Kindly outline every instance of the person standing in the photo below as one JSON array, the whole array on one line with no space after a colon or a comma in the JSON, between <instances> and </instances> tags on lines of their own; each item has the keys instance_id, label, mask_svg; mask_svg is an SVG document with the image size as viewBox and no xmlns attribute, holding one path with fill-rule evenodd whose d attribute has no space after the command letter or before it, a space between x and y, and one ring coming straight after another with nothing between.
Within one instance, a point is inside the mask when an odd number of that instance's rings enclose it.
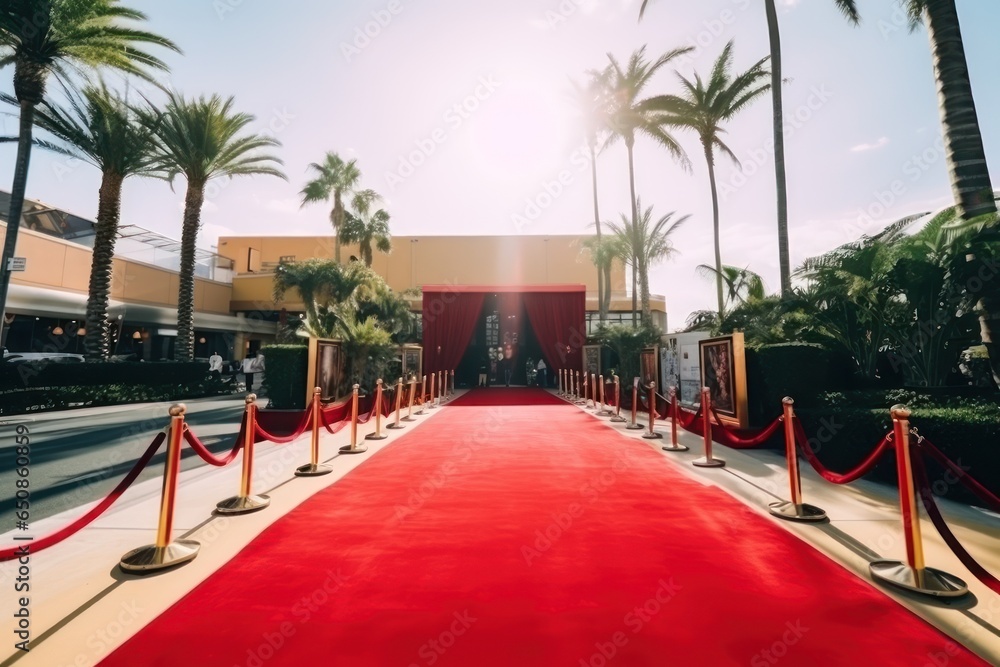
<instances>
[{"instance_id":1,"label":"person standing","mask_svg":"<svg viewBox=\"0 0 1000 667\"><path fill-rule=\"evenodd\" d=\"M537 365L537 380L538 386L544 388L548 386L547 375L547 366L544 361L541 357Z\"/></svg>"},{"instance_id":2,"label":"person standing","mask_svg":"<svg viewBox=\"0 0 1000 667\"><path fill-rule=\"evenodd\" d=\"M251 392L253 388L254 378L254 372L257 359L248 352L242 363L242 368L245 378L245 387L247 392Z\"/></svg>"},{"instance_id":3,"label":"person standing","mask_svg":"<svg viewBox=\"0 0 1000 667\"><path fill-rule=\"evenodd\" d=\"M223 364L223 360L216 350L209 358L209 372L221 377Z\"/></svg>"}]
</instances>

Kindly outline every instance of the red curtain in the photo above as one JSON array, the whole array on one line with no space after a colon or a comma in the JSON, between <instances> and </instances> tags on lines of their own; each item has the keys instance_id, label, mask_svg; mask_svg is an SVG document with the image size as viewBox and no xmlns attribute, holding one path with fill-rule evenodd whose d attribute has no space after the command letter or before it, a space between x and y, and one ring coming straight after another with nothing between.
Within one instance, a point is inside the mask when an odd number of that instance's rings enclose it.
<instances>
[{"instance_id":1,"label":"red curtain","mask_svg":"<svg viewBox=\"0 0 1000 667\"><path fill-rule=\"evenodd\" d=\"M477 325L486 294L479 292L424 292L423 294L423 328L424 366L427 373L455 369L461 360Z\"/></svg>"},{"instance_id":2,"label":"red curtain","mask_svg":"<svg viewBox=\"0 0 1000 667\"><path fill-rule=\"evenodd\" d=\"M521 295L526 314L542 350L542 354L549 369L554 371L565 368L582 369L581 347L586 343L585 312L585 291L576 292L526 292Z\"/></svg>"}]
</instances>

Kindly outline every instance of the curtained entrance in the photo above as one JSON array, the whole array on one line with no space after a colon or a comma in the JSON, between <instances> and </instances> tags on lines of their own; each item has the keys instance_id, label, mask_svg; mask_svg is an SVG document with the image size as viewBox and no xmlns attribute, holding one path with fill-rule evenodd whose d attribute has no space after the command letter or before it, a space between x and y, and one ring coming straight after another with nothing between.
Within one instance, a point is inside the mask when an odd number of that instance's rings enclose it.
<instances>
[{"instance_id":1,"label":"curtained entrance","mask_svg":"<svg viewBox=\"0 0 1000 667\"><path fill-rule=\"evenodd\" d=\"M585 287L581 285L552 285L507 287L485 286L451 286L429 285L423 287L423 342L427 373L457 369L474 337L478 344L505 350L507 357L501 364L525 364L527 355L519 355L519 347L524 341L518 338L522 320L526 320L537 345L536 353L544 359L552 379L556 370L565 368L580 369L582 364L581 349L586 340L585 317ZM484 306L489 301L496 317L488 320L490 331L476 331L483 321Z\"/></svg>"}]
</instances>

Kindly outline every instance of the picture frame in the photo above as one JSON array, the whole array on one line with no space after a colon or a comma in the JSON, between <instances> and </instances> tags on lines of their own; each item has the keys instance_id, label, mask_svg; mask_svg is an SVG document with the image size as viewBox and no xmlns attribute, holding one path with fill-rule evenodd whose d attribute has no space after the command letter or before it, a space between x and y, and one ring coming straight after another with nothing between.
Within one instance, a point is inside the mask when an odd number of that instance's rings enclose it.
<instances>
[{"instance_id":1,"label":"picture frame","mask_svg":"<svg viewBox=\"0 0 1000 667\"><path fill-rule=\"evenodd\" d=\"M583 367L582 370L589 378L592 375L601 375L602 371L601 366L601 345L583 345L582 350Z\"/></svg>"},{"instance_id":2,"label":"picture frame","mask_svg":"<svg viewBox=\"0 0 1000 667\"><path fill-rule=\"evenodd\" d=\"M746 370L743 334L738 332L732 335L699 341L699 352L701 384L709 389L712 406L721 420L740 428L748 428Z\"/></svg>"},{"instance_id":3,"label":"picture frame","mask_svg":"<svg viewBox=\"0 0 1000 667\"><path fill-rule=\"evenodd\" d=\"M343 380L345 359L343 354L342 341L333 339L326 339L310 338L308 352L308 367L306 393L306 406L311 402L314 388L319 386L321 401L327 403L337 401L341 396L341 388Z\"/></svg>"},{"instance_id":4,"label":"picture frame","mask_svg":"<svg viewBox=\"0 0 1000 667\"><path fill-rule=\"evenodd\" d=\"M659 382L658 364L659 360L659 346L652 346L643 349L640 355L640 374L642 385L647 388L651 382ZM659 385L657 389L663 389Z\"/></svg>"},{"instance_id":5,"label":"picture frame","mask_svg":"<svg viewBox=\"0 0 1000 667\"><path fill-rule=\"evenodd\" d=\"M401 373L405 384L409 380L411 375L419 381L422 377L422 363L423 349L421 345L402 345L400 349L401 367Z\"/></svg>"}]
</instances>

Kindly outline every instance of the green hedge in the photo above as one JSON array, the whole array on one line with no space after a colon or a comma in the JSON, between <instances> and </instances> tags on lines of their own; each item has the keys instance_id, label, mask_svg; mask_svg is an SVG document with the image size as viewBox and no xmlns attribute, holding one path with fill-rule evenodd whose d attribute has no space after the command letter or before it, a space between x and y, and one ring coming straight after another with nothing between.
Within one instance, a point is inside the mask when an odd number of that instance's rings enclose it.
<instances>
[{"instance_id":1,"label":"green hedge","mask_svg":"<svg viewBox=\"0 0 1000 667\"><path fill-rule=\"evenodd\" d=\"M892 428L889 412L891 405L902 403L911 410L911 425L955 462L960 463L966 472L995 493L1000 493L1000 410L995 401L959 396L931 395L904 390L829 393L821 397L822 406L796 410L815 449L819 447L818 456L825 466L839 472L855 467ZM974 502L972 496L933 462L927 466L935 495L966 502ZM890 452L876 468L871 477L876 480L895 484L896 480L894 453ZM875 408L855 406L885 406Z\"/></svg>"},{"instance_id":2,"label":"green hedge","mask_svg":"<svg viewBox=\"0 0 1000 667\"><path fill-rule=\"evenodd\" d=\"M271 345L261 348L265 361L264 388L270 401L268 407L276 409L304 409L306 389L308 358L308 347L300 345Z\"/></svg>"},{"instance_id":3,"label":"green hedge","mask_svg":"<svg viewBox=\"0 0 1000 667\"><path fill-rule=\"evenodd\" d=\"M192 385L205 381L208 374L208 365L203 362L97 362L79 363L38 361L26 363L0 363L0 390L19 390L49 387L99 386L112 385L161 386Z\"/></svg>"}]
</instances>

